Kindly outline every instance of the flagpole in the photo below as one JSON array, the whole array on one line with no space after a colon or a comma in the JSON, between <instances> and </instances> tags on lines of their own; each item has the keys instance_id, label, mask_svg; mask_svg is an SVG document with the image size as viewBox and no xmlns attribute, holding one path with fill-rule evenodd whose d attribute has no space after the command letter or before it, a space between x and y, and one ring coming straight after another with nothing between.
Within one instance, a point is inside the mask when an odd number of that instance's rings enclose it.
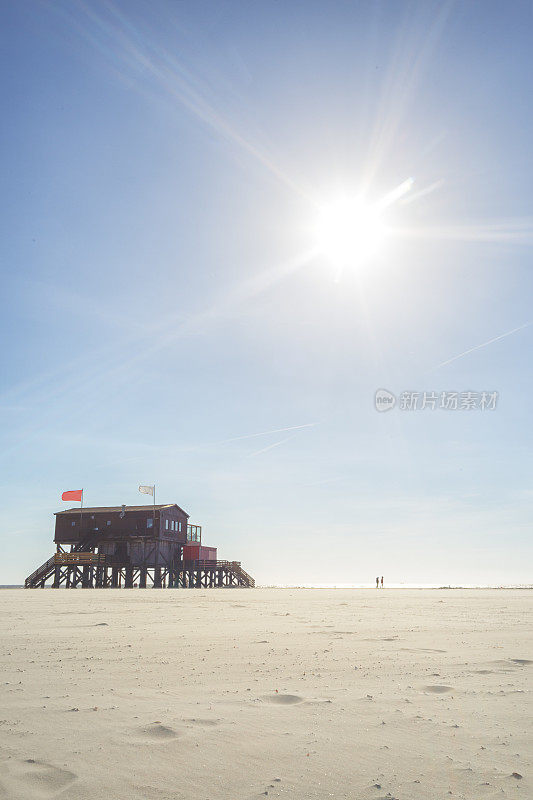
<instances>
[{"instance_id":1,"label":"flagpole","mask_svg":"<svg viewBox=\"0 0 533 800\"><path fill-rule=\"evenodd\" d=\"M80 541L82 537L83 538L82 524L83 520L83 494L84 490L82 489L81 499L80 516Z\"/></svg>"}]
</instances>

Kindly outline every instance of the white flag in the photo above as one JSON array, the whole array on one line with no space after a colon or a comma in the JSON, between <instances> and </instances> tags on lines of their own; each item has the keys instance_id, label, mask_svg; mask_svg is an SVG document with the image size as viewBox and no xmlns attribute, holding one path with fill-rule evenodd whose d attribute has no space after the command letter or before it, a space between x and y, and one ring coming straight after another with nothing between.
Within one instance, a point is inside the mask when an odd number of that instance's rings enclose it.
<instances>
[{"instance_id":1,"label":"white flag","mask_svg":"<svg viewBox=\"0 0 533 800\"><path fill-rule=\"evenodd\" d=\"M149 486L141 485L138 487L140 493L149 495L154 496L155 486Z\"/></svg>"}]
</instances>

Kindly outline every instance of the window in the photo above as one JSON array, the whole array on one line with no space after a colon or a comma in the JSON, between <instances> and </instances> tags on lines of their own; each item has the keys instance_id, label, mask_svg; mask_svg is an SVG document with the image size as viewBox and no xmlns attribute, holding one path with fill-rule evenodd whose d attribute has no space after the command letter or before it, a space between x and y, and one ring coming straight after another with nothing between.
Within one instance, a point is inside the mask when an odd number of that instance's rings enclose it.
<instances>
[{"instance_id":1,"label":"window","mask_svg":"<svg viewBox=\"0 0 533 800\"><path fill-rule=\"evenodd\" d=\"M109 526L111 525L111 520L107 520L106 525Z\"/></svg>"},{"instance_id":2,"label":"window","mask_svg":"<svg viewBox=\"0 0 533 800\"><path fill-rule=\"evenodd\" d=\"M176 530L175 525L175 521L172 521L171 525L172 531L175 531Z\"/></svg>"},{"instance_id":3,"label":"window","mask_svg":"<svg viewBox=\"0 0 533 800\"><path fill-rule=\"evenodd\" d=\"M180 520L179 525L179 532L181 532L182 528L182 524Z\"/></svg>"},{"instance_id":4,"label":"window","mask_svg":"<svg viewBox=\"0 0 533 800\"><path fill-rule=\"evenodd\" d=\"M74 527L76 523L74 522L76 521L72 521L71 524L72 527Z\"/></svg>"},{"instance_id":5,"label":"window","mask_svg":"<svg viewBox=\"0 0 533 800\"><path fill-rule=\"evenodd\" d=\"M166 530L170 529L169 528L169 521L167 518L165 522L166 523L165 526Z\"/></svg>"},{"instance_id":6,"label":"window","mask_svg":"<svg viewBox=\"0 0 533 800\"><path fill-rule=\"evenodd\" d=\"M153 528L153 518L148 518L146 527L149 528Z\"/></svg>"}]
</instances>

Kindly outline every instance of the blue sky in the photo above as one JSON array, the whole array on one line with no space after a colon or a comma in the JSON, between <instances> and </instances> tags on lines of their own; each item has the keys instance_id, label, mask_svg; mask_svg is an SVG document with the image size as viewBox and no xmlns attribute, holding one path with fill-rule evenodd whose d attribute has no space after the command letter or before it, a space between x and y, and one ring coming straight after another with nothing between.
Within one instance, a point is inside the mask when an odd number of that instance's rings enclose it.
<instances>
[{"instance_id":1,"label":"blue sky","mask_svg":"<svg viewBox=\"0 0 533 800\"><path fill-rule=\"evenodd\" d=\"M160 502L179 502L204 529L204 540L243 565L262 583L369 583L378 572L390 582L441 583L531 582L531 348L533 332L531 253L531 7L529 3L325 2L58 2L2 3L2 314L0 532L3 554L0 583L18 583L52 552L53 512L61 509L60 491L84 487L87 506L140 502L138 483L155 483ZM316 250L316 211L332 197L362 190L373 204L410 178L413 187L387 210L387 245L371 262L337 265ZM374 394L377 388L400 391L498 391L496 410L375 412ZM439 367L444 362L519 327L515 332Z\"/></svg>"}]
</instances>

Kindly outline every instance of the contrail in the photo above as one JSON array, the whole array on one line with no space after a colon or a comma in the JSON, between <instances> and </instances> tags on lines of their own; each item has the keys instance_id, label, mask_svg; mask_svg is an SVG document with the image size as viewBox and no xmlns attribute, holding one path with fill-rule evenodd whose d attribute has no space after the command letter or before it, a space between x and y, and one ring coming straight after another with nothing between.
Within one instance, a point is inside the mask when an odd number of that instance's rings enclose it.
<instances>
[{"instance_id":1,"label":"contrail","mask_svg":"<svg viewBox=\"0 0 533 800\"><path fill-rule=\"evenodd\" d=\"M293 426L261 432L234 437L217 442L215 444L224 444L236 441L244 440L258 437L277 433L291 431L315 426L319 423L314 422L295 426Z\"/></svg>"},{"instance_id":2,"label":"contrail","mask_svg":"<svg viewBox=\"0 0 533 800\"><path fill-rule=\"evenodd\" d=\"M253 457L266 452L288 441L293 438L295 434L286 438L263 448L254 452L250 453L248 457Z\"/></svg>"},{"instance_id":3,"label":"contrail","mask_svg":"<svg viewBox=\"0 0 533 800\"><path fill-rule=\"evenodd\" d=\"M495 342L505 338L511 335L532 325L533 324L533 320L531 320L518 327L471 348L437 365L434 369L436 369L449 364L465 356L466 355L483 348Z\"/></svg>"}]
</instances>

